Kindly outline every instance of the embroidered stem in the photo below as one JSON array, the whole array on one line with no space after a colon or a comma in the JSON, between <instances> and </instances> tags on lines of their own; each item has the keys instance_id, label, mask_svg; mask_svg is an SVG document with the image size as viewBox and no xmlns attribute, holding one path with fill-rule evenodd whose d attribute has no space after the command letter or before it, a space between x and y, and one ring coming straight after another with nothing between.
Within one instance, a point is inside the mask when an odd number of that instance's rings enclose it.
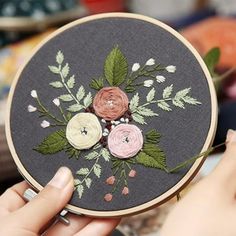
<instances>
[{"instance_id":1,"label":"embroidered stem","mask_svg":"<svg viewBox=\"0 0 236 236\"><path fill-rule=\"evenodd\" d=\"M65 115L60 105L59 108L59 109L66 123L67 121L68 123L68 120Z\"/></svg>"},{"instance_id":2,"label":"embroidered stem","mask_svg":"<svg viewBox=\"0 0 236 236\"><path fill-rule=\"evenodd\" d=\"M175 98L167 98L165 99L161 99L148 102L140 106L140 107L144 107L154 103L158 103L166 101L171 101Z\"/></svg>"},{"instance_id":3,"label":"embroidered stem","mask_svg":"<svg viewBox=\"0 0 236 236\"><path fill-rule=\"evenodd\" d=\"M38 104L41 109L42 110L38 109L38 111L44 115L46 115L52 119L57 123L61 124L62 125L66 125L66 123L65 123L61 120L57 118L47 110L41 102L37 96L36 100Z\"/></svg>"},{"instance_id":4,"label":"embroidered stem","mask_svg":"<svg viewBox=\"0 0 236 236\"><path fill-rule=\"evenodd\" d=\"M167 173L172 173L176 172L185 167L194 162L198 159L202 157L206 157L215 150L220 147L224 146L227 143L225 142L210 148L204 152L197 155L181 163L175 167L169 170L167 170Z\"/></svg>"}]
</instances>

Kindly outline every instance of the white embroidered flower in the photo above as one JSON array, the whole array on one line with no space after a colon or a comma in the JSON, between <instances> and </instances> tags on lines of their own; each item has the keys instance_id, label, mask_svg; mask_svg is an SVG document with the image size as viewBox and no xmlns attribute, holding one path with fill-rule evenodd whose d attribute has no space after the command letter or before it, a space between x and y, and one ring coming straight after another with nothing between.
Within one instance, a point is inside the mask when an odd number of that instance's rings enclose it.
<instances>
[{"instance_id":1,"label":"white embroidered flower","mask_svg":"<svg viewBox=\"0 0 236 236\"><path fill-rule=\"evenodd\" d=\"M56 99L53 99L53 103L57 106L59 107L60 105L60 100L58 98L54 98Z\"/></svg>"},{"instance_id":2,"label":"white embroidered flower","mask_svg":"<svg viewBox=\"0 0 236 236\"><path fill-rule=\"evenodd\" d=\"M151 87L153 84L153 80L145 80L144 82L144 86L147 87Z\"/></svg>"},{"instance_id":3,"label":"white embroidered flower","mask_svg":"<svg viewBox=\"0 0 236 236\"><path fill-rule=\"evenodd\" d=\"M125 122L125 119L123 117L119 120L122 122Z\"/></svg>"},{"instance_id":4,"label":"white embroidered flower","mask_svg":"<svg viewBox=\"0 0 236 236\"><path fill-rule=\"evenodd\" d=\"M74 116L71 119L68 123L66 129L66 137L69 143L75 148L80 150L87 149L91 148L93 146L101 139L102 135L102 128L98 119L94 114L90 113L79 113Z\"/></svg>"},{"instance_id":5,"label":"white embroidered flower","mask_svg":"<svg viewBox=\"0 0 236 236\"><path fill-rule=\"evenodd\" d=\"M46 128L50 126L50 122L49 122L45 120L44 119L41 123L41 127L44 128Z\"/></svg>"},{"instance_id":6,"label":"white embroidered flower","mask_svg":"<svg viewBox=\"0 0 236 236\"><path fill-rule=\"evenodd\" d=\"M134 63L132 67L132 71L134 72L138 70L140 68L140 64L138 63Z\"/></svg>"},{"instance_id":7,"label":"white embroidered flower","mask_svg":"<svg viewBox=\"0 0 236 236\"><path fill-rule=\"evenodd\" d=\"M103 123L106 123L106 120L105 119L101 119L102 124Z\"/></svg>"},{"instance_id":8,"label":"white embroidered flower","mask_svg":"<svg viewBox=\"0 0 236 236\"><path fill-rule=\"evenodd\" d=\"M169 73L175 73L176 69L176 66L170 65L165 68Z\"/></svg>"},{"instance_id":9,"label":"white embroidered flower","mask_svg":"<svg viewBox=\"0 0 236 236\"><path fill-rule=\"evenodd\" d=\"M34 112L38 109L37 108L31 105L28 105L28 112Z\"/></svg>"},{"instance_id":10,"label":"white embroidered flower","mask_svg":"<svg viewBox=\"0 0 236 236\"><path fill-rule=\"evenodd\" d=\"M38 97L37 94L36 90L32 90L31 93L31 95L33 98L37 98Z\"/></svg>"},{"instance_id":11,"label":"white embroidered flower","mask_svg":"<svg viewBox=\"0 0 236 236\"><path fill-rule=\"evenodd\" d=\"M162 83L165 82L166 78L164 76L158 75L156 76L156 80L158 83Z\"/></svg>"},{"instance_id":12,"label":"white embroidered flower","mask_svg":"<svg viewBox=\"0 0 236 236\"><path fill-rule=\"evenodd\" d=\"M146 62L146 64L144 65L151 66L155 64L155 59L151 58Z\"/></svg>"}]
</instances>

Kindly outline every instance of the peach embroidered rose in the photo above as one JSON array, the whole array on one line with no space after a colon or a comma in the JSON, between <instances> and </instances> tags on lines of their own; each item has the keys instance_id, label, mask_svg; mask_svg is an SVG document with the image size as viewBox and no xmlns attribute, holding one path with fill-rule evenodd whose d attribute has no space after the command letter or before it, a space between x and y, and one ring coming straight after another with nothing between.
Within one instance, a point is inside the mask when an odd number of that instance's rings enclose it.
<instances>
[{"instance_id":1,"label":"peach embroidered rose","mask_svg":"<svg viewBox=\"0 0 236 236\"><path fill-rule=\"evenodd\" d=\"M116 87L105 87L98 92L94 98L93 105L95 112L99 117L101 117L106 120L115 120L122 116L128 109L128 105L129 101L127 96L120 88Z\"/></svg>"},{"instance_id":2,"label":"peach embroidered rose","mask_svg":"<svg viewBox=\"0 0 236 236\"><path fill-rule=\"evenodd\" d=\"M108 147L112 155L121 159L128 158L135 156L140 150L143 146L143 136L141 131L137 126L130 124L121 124L117 126L110 132L110 133L108 137Z\"/></svg>"},{"instance_id":3,"label":"peach embroidered rose","mask_svg":"<svg viewBox=\"0 0 236 236\"><path fill-rule=\"evenodd\" d=\"M97 117L93 114L89 113L79 113L74 116L70 120L67 125L66 132L66 137L68 141L71 145L77 149L81 150L84 149L88 149L95 145L101 138L102 136L102 128Z\"/></svg>"}]
</instances>

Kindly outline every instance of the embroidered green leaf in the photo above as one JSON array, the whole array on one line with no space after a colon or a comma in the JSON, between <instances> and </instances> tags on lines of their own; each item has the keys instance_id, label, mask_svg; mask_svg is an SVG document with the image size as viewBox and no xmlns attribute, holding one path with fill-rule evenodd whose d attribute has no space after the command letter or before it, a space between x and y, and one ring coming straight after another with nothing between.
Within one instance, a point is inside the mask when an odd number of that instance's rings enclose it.
<instances>
[{"instance_id":1,"label":"embroidered green leaf","mask_svg":"<svg viewBox=\"0 0 236 236\"><path fill-rule=\"evenodd\" d=\"M63 84L59 81L54 81L56 82L51 82L50 85L55 88L62 88L63 86Z\"/></svg>"},{"instance_id":2,"label":"embroidered green leaf","mask_svg":"<svg viewBox=\"0 0 236 236\"><path fill-rule=\"evenodd\" d=\"M71 76L69 80L67 82L67 86L71 89L74 87L75 83L75 76L73 76L75 75Z\"/></svg>"},{"instance_id":3,"label":"embroidered green leaf","mask_svg":"<svg viewBox=\"0 0 236 236\"><path fill-rule=\"evenodd\" d=\"M137 113L133 113L132 116L133 120L138 123L141 124L146 124L146 123L143 116L142 116Z\"/></svg>"},{"instance_id":4,"label":"embroidered green leaf","mask_svg":"<svg viewBox=\"0 0 236 236\"><path fill-rule=\"evenodd\" d=\"M89 86L93 89L98 90L102 89L104 86L104 80L102 77L98 79L93 79L90 84Z\"/></svg>"},{"instance_id":5,"label":"embroidered green leaf","mask_svg":"<svg viewBox=\"0 0 236 236\"><path fill-rule=\"evenodd\" d=\"M166 168L165 159L162 154L158 154L154 157L149 155L146 153L142 151L141 151L136 158L137 163L142 165L146 167L156 168L159 169L164 170Z\"/></svg>"},{"instance_id":6,"label":"embroidered green leaf","mask_svg":"<svg viewBox=\"0 0 236 236\"><path fill-rule=\"evenodd\" d=\"M182 99L183 98L190 92L191 88L186 88L182 90L181 90L176 93L175 98L175 99L179 100L177 99Z\"/></svg>"},{"instance_id":7,"label":"embroidered green leaf","mask_svg":"<svg viewBox=\"0 0 236 236\"><path fill-rule=\"evenodd\" d=\"M104 147L101 151L101 154L105 161L109 161L110 159L110 155L109 151L105 148Z\"/></svg>"},{"instance_id":8,"label":"embroidered green leaf","mask_svg":"<svg viewBox=\"0 0 236 236\"><path fill-rule=\"evenodd\" d=\"M68 102L73 100L72 96L69 94L66 94L59 96L59 99L65 102Z\"/></svg>"},{"instance_id":9,"label":"embroidered green leaf","mask_svg":"<svg viewBox=\"0 0 236 236\"><path fill-rule=\"evenodd\" d=\"M69 111L66 115L66 117L68 121L72 118L72 115Z\"/></svg>"},{"instance_id":10,"label":"embroidered green leaf","mask_svg":"<svg viewBox=\"0 0 236 236\"><path fill-rule=\"evenodd\" d=\"M60 51L59 50L56 56L56 60L58 64L62 64L64 60L64 56L62 52Z\"/></svg>"},{"instance_id":11,"label":"embroidered green leaf","mask_svg":"<svg viewBox=\"0 0 236 236\"><path fill-rule=\"evenodd\" d=\"M138 107L136 110L136 112L140 115L150 117L157 116L159 115L151 110L151 109L143 107Z\"/></svg>"},{"instance_id":12,"label":"embroidered green leaf","mask_svg":"<svg viewBox=\"0 0 236 236\"><path fill-rule=\"evenodd\" d=\"M147 95L146 98L147 102L151 102L154 98L155 96L155 92L156 92L154 88L153 87Z\"/></svg>"},{"instance_id":13,"label":"embroidered green leaf","mask_svg":"<svg viewBox=\"0 0 236 236\"><path fill-rule=\"evenodd\" d=\"M196 105L201 104L201 102L200 102L196 99L189 96L185 96L183 99L184 102L189 104Z\"/></svg>"},{"instance_id":14,"label":"embroidered green leaf","mask_svg":"<svg viewBox=\"0 0 236 236\"><path fill-rule=\"evenodd\" d=\"M94 166L93 170L95 175L99 178L100 178L101 174L101 166L100 165L96 163Z\"/></svg>"},{"instance_id":15,"label":"embroidered green leaf","mask_svg":"<svg viewBox=\"0 0 236 236\"><path fill-rule=\"evenodd\" d=\"M91 178L87 178L85 179L85 183L88 189L89 188L90 188L92 182Z\"/></svg>"},{"instance_id":16,"label":"embroidered green leaf","mask_svg":"<svg viewBox=\"0 0 236 236\"><path fill-rule=\"evenodd\" d=\"M163 110L166 111L172 111L172 110L169 105L169 104L164 101L160 101L162 102L158 102L157 105L159 107Z\"/></svg>"},{"instance_id":17,"label":"embroidered green leaf","mask_svg":"<svg viewBox=\"0 0 236 236\"><path fill-rule=\"evenodd\" d=\"M91 92L89 92L86 97L85 97L83 102L85 107L86 108L90 106L92 102L92 97Z\"/></svg>"},{"instance_id":18,"label":"embroidered green leaf","mask_svg":"<svg viewBox=\"0 0 236 236\"><path fill-rule=\"evenodd\" d=\"M214 47L216 48L213 48L205 55L204 60L205 64L207 65L208 69L213 77L214 75L215 77L215 68L218 63L219 63L220 56L221 52L220 54L220 49L218 47Z\"/></svg>"},{"instance_id":19,"label":"embroidered green leaf","mask_svg":"<svg viewBox=\"0 0 236 236\"><path fill-rule=\"evenodd\" d=\"M172 101L173 105L174 105L183 109L185 109L184 103L178 98L179 99L174 98Z\"/></svg>"},{"instance_id":20,"label":"embroidered green leaf","mask_svg":"<svg viewBox=\"0 0 236 236\"><path fill-rule=\"evenodd\" d=\"M77 100L80 101L84 98L85 94L85 90L83 86L80 86L80 87L76 95Z\"/></svg>"},{"instance_id":21,"label":"embroidered green leaf","mask_svg":"<svg viewBox=\"0 0 236 236\"><path fill-rule=\"evenodd\" d=\"M94 151L85 156L86 161L87 160L91 160L94 159L99 155L98 152Z\"/></svg>"},{"instance_id":22,"label":"embroidered green leaf","mask_svg":"<svg viewBox=\"0 0 236 236\"><path fill-rule=\"evenodd\" d=\"M93 147L94 151L95 150L101 147L101 145L102 144L98 143L94 146Z\"/></svg>"},{"instance_id":23,"label":"embroidered green leaf","mask_svg":"<svg viewBox=\"0 0 236 236\"><path fill-rule=\"evenodd\" d=\"M165 99L170 97L172 93L173 89L173 84L169 85L171 86L166 87L163 91L163 98Z\"/></svg>"},{"instance_id":24,"label":"embroidered green leaf","mask_svg":"<svg viewBox=\"0 0 236 236\"><path fill-rule=\"evenodd\" d=\"M89 173L89 169L87 168L82 168L75 173L78 175L87 175Z\"/></svg>"},{"instance_id":25,"label":"embroidered green leaf","mask_svg":"<svg viewBox=\"0 0 236 236\"><path fill-rule=\"evenodd\" d=\"M79 198L83 198L82 197L84 190L84 186L83 185L79 185L76 187L77 193L78 191Z\"/></svg>"},{"instance_id":26,"label":"embroidered green leaf","mask_svg":"<svg viewBox=\"0 0 236 236\"><path fill-rule=\"evenodd\" d=\"M49 70L53 73L55 74L59 74L60 73L60 69L58 67L54 66L48 66Z\"/></svg>"},{"instance_id":27,"label":"embroidered green leaf","mask_svg":"<svg viewBox=\"0 0 236 236\"><path fill-rule=\"evenodd\" d=\"M84 108L83 105L78 104L74 104L70 106L67 108L68 111L73 112L77 112Z\"/></svg>"},{"instance_id":28,"label":"embroidered green leaf","mask_svg":"<svg viewBox=\"0 0 236 236\"><path fill-rule=\"evenodd\" d=\"M134 86L129 85L129 86L126 87L125 90L127 93L131 93L137 90L136 89Z\"/></svg>"},{"instance_id":29,"label":"embroidered green leaf","mask_svg":"<svg viewBox=\"0 0 236 236\"><path fill-rule=\"evenodd\" d=\"M117 46L112 49L112 50L108 55L105 62L104 69L104 74L106 79L111 86L118 86L123 83L127 75L128 71L128 66L126 58L120 50L118 46Z\"/></svg>"},{"instance_id":30,"label":"embroidered green leaf","mask_svg":"<svg viewBox=\"0 0 236 236\"><path fill-rule=\"evenodd\" d=\"M79 185L81 182L79 179L74 179L74 185Z\"/></svg>"},{"instance_id":31,"label":"embroidered green leaf","mask_svg":"<svg viewBox=\"0 0 236 236\"><path fill-rule=\"evenodd\" d=\"M136 93L131 100L129 106L131 112L134 112L137 108L139 104L139 95L140 94Z\"/></svg>"},{"instance_id":32,"label":"embroidered green leaf","mask_svg":"<svg viewBox=\"0 0 236 236\"><path fill-rule=\"evenodd\" d=\"M147 132L145 136L146 138L147 143L157 144L160 140L161 134L154 129L150 130L149 132Z\"/></svg>"},{"instance_id":33,"label":"embroidered green leaf","mask_svg":"<svg viewBox=\"0 0 236 236\"><path fill-rule=\"evenodd\" d=\"M59 130L55 132L46 137L34 150L42 154L53 154L63 150L68 143L67 138L66 140L65 130Z\"/></svg>"},{"instance_id":34,"label":"embroidered green leaf","mask_svg":"<svg viewBox=\"0 0 236 236\"><path fill-rule=\"evenodd\" d=\"M77 149L76 149L70 145L68 145L68 146L65 150L65 151L68 155L70 160L70 158L76 158L78 160L80 156L81 151Z\"/></svg>"},{"instance_id":35,"label":"embroidered green leaf","mask_svg":"<svg viewBox=\"0 0 236 236\"><path fill-rule=\"evenodd\" d=\"M62 74L65 79L69 73L70 68L69 67L68 63L66 63L66 64L62 69Z\"/></svg>"}]
</instances>

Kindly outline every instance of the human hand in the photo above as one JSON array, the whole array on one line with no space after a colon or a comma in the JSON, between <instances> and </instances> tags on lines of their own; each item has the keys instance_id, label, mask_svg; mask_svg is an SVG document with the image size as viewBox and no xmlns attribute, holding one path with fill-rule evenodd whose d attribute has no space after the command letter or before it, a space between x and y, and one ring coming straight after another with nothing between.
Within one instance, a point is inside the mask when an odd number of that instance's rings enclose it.
<instances>
[{"instance_id":1,"label":"human hand","mask_svg":"<svg viewBox=\"0 0 236 236\"><path fill-rule=\"evenodd\" d=\"M167 218L162 230L161 236L236 236L236 228L235 224L236 220L236 183L234 182L236 177L236 131L229 130L227 134L226 144L226 150L222 157L222 159L218 165L212 173L197 184L193 188L176 206Z\"/></svg>"},{"instance_id":2,"label":"human hand","mask_svg":"<svg viewBox=\"0 0 236 236\"><path fill-rule=\"evenodd\" d=\"M73 178L69 169L65 167L61 167L54 177L40 193L31 201L26 204L22 197L25 190L29 187L26 182L22 182L8 189L0 198L0 235L15 236L35 236L43 234L42 230L58 212L60 212L70 199L73 192ZM81 217L70 214L68 214L68 218L70 221L70 225L66 226L59 222L49 227L47 231L42 235L46 236L107 236L118 224L120 219L94 219L87 217Z\"/></svg>"}]
</instances>

